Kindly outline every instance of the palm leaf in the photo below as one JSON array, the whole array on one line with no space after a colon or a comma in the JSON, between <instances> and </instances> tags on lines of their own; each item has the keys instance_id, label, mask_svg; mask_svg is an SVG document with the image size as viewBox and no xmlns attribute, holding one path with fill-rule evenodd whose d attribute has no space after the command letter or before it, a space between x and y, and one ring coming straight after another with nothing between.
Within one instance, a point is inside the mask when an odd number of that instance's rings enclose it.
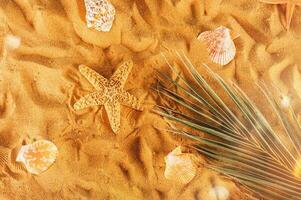
<instances>
[{"instance_id":1,"label":"palm leaf","mask_svg":"<svg viewBox=\"0 0 301 200\"><path fill-rule=\"evenodd\" d=\"M191 62L184 54L176 52L177 56L191 76L189 79L180 74L170 63L167 58L163 55L168 65L178 76L179 82L160 72L161 81L158 81L158 85L155 90L168 99L177 104L181 110L176 110L164 105L158 105L156 111L166 119L177 124L181 124L201 133L205 133L208 136L202 137L192 133L177 126L177 128L173 125L169 131L187 138L195 143L191 147L208 158L207 167L218 172L230 177L237 182L250 191L266 199L279 200L301 200L301 179L294 175L294 171L300 158L301 146L301 126L297 119L296 115L290 106L288 114L284 112L277 100L267 87L262 83L257 85L260 90L269 103L272 111L276 114L280 125L282 125L285 137L280 137L279 133L275 132L268 121L258 108L238 86L232 83L225 82L222 78L212 71L205 65L204 66L220 87L229 97L236 106L235 111L240 113L244 117L240 120L234 112L206 81L198 72ZM177 88L177 92L171 89L167 88L165 82L171 83Z\"/></svg>"}]
</instances>

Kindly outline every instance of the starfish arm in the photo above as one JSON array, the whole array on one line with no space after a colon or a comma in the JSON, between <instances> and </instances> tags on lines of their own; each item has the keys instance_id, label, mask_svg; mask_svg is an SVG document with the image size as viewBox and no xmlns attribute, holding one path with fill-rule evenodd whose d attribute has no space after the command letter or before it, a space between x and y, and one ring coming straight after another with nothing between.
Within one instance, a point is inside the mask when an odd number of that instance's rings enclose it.
<instances>
[{"instance_id":1,"label":"starfish arm","mask_svg":"<svg viewBox=\"0 0 301 200\"><path fill-rule=\"evenodd\" d=\"M79 99L73 106L74 109L77 110L83 109L88 107L100 105L103 105L105 101L105 99L99 92L95 92L90 94L89 94Z\"/></svg>"},{"instance_id":2,"label":"starfish arm","mask_svg":"<svg viewBox=\"0 0 301 200\"><path fill-rule=\"evenodd\" d=\"M84 65L80 65L79 68L80 73L97 89L98 90L102 89L107 82L107 79L102 76L92 69Z\"/></svg>"},{"instance_id":3,"label":"starfish arm","mask_svg":"<svg viewBox=\"0 0 301 200\"><path fill-rule=\"evenodd\" d=\"M128 60L120 65L114 73L110 79L110 81L113 83L111 84L120 83L120 87L122 87L124 86L129 74L131 71L133 64L132 60Z\"/></svg>"},{"instance_id":4,"label":"starfish arm","mask_svg":"<svg viewBox=\"0 0 301 200\"><path fill-rule=\"evenodd\" d=\"M289 29L291 23L295 8L296 4L290 3L291 2L287 3L286 16L286 25L285 23L286 29Z\"/></svg>"},{"instance_id":5,"label":"starfish arm","mask_svg":"<svg viewBox=\"0 0 301 200\"><path fill-rule=\"evenodd\" d=\"M117 133L119 131L120 127L121 107L119 102L117 101L110 101L106 102L104 106L105 106L105 110L106 110L110 125L114 133Z\"/></svg>"},{"instance_id":6,"label":"starfish arm","mask_svg":"<svg viewBox=\"0 0 301 200\"><path fill-rule=\"evenodd\" d=\"M135 109L138 110L142 110L141 106L137 98L128 92L123 90L118 96L119 99L118 99L121 104Z\"/></svg>"},{"instance_id":7,"label":"starfish arm","mask_svg":"<svg viewBox=\"0 0 301 200\"><path fill-rule=\"evenodd\" d=\"M287 0L261 0L259 1L263 3L274 4L284 4L288 2Z\"/></svg>"}]
</instances>

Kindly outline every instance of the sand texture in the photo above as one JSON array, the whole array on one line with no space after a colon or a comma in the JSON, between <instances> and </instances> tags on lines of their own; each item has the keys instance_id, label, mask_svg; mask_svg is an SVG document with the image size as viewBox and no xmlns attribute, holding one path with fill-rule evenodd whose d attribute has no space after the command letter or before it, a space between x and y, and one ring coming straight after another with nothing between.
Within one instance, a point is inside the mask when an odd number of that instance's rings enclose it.
<instances>
[{"instance_id":1,"label":"sand texture","mask_svg":"<svg viewBox=\"0 0 301 200\"><path fill-rule=\"evenodd\" d=\"M116 10L116 18L110 32L104 33L86 28L84 2L79 0L0 0L0 51L3 55L0 62L0 199L11 200L78 200L97 199L101 200L182 199L195 199L216 200L207 196L212 185L222 185L228 188L231 200L248 199L232 182L199 165L197 176L187 185L175 185L164 177L164 157L177 146L186 143L183 139L174 136L163 130L169 126L162 118L151 111L152 107L161 100L150 88L156 81L156 70L167 71L167 66L160 53L176 50L183 51L211 83L201 64L206 63L225 79L234 81L257 102L261 102L260 107L266 111L258 91L254 89L254 81L264 79L274 83L285 93L295 98L296 113L300 113L301 79L299 68L301 61L301 8L297 6L289 32L282 26L285 16L284 7L262 4L257 0L110 0ZM126 106L121 106L121 126L118 133L114 134L103 106L87 108L76 111L72 107L81 97L94 91L94 87L79 73L78 66L84 64L109 79L120 64L127 59L133 59L133 66L124 88L142 103L144 111L138 111ZM28 174L22 165L15 162L16 155L21 145L37 139L47 139L56 144L60 152L55 163L45 172L38 176ZM224 67L211 63L205 45L196 39L200 32L214 29L221 25L226 26L239 38L234 40L237 50L236 58L229 64ZM4 39L9 34L21 37L21 45L18 49L5 52ZM198 156L198 160L201 164L204 158Z\"/></svg>"}]
</instances>

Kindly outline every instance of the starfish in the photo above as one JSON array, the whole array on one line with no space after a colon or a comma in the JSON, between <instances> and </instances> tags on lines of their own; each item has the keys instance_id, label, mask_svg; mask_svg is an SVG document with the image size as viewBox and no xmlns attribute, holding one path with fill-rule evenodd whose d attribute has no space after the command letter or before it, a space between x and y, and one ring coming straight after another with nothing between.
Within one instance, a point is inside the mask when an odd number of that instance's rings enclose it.
<instances>
[{"instance_id":1,"label":"starfish","mask_svg":"<svg viewBox=\"0 0 301 200\"><path fill-rule=\"evenodd\" d=\"M130 59L119 66L110 79L106 79L95 71L88 67L84 65L80 65L79 68L80 73L93 85L96 91L86 95L79 99L73 106L75 110L78 110L93 106L98 106L103 105L106 111L109 121L111 127L114 133L118 132L120 128L121 104L126 106L131 107L137 110L142 110L138 101L138 99L123 89L128 76L132 68L133 63Z\"/></svg>"},{"instance_id":2,"label":"starfish","mask_svg":"<svg viewBox=\"0 0 301 200\"><path fill-rule=\"evenodd\" d=\"M296 6L301 6L301 0L260 0L260 2L271 4L286 4L286 15L285 28L288 30L290 26L291 22L294 12Z\"/></svg>"}]
</instances>

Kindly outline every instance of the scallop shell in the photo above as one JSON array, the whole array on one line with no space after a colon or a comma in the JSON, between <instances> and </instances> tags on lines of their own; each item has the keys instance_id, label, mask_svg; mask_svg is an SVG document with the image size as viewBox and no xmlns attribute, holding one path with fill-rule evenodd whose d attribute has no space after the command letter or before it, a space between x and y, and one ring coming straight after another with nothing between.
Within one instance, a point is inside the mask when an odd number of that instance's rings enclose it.
<instances>
[{"instance_id":1,"label":"scallop shell","mask_svg":"<svg viewBox=\"0 0 301 200\"><path fill-rule=\"evenodd\" d=\"M115 17L115 9L114 7L109 1L105 0L85 0L86 14L86 20L88 28L93 28L99 31L106 32L110 31Z\"/></svg>"},{"instance_id":2,"label":"scallop shell","mask_svg":"<svg viewBox=\"0 0 301 200\"><path fill-rule=\"evenodd\" d=\"M198 36L198 39L202 41L206 44L210 57L213 62L221 65L225 65L232 61L234 58L236 53L236 49L233 40L231 39L230 30L225 27L221 26L213 31L206 31L202 33Z\"/></svg>"},{"instance_id":3,"label":"scallop shell","mask_svg":"<svg viewBox=\"0 0 301 200\"><path fill-rule=\"evenodd\" d=\"M181 184L186 184L188 183L195 177L196 173L196 168L189 154L186 154L182 153L181 146L179 146L171 152L165 157L165 160L166 166L164 174L165 178L176 183Z\"/></svg>"},{"instance_id":4,"label":"scallop shell","mask_svg":"<svg viewBox=\"0 0 301 200\"><path fill-rule=\"evenodd\" d=\"M25 166L28 172L34 174L38 175L45 171L53 164L56 159L58 152L56 145L51 142L47 140L39 140L31 144L25 145L22 146L17 156L16 161L18 162L22 162Z\"/></svg>"}]
</instances>

